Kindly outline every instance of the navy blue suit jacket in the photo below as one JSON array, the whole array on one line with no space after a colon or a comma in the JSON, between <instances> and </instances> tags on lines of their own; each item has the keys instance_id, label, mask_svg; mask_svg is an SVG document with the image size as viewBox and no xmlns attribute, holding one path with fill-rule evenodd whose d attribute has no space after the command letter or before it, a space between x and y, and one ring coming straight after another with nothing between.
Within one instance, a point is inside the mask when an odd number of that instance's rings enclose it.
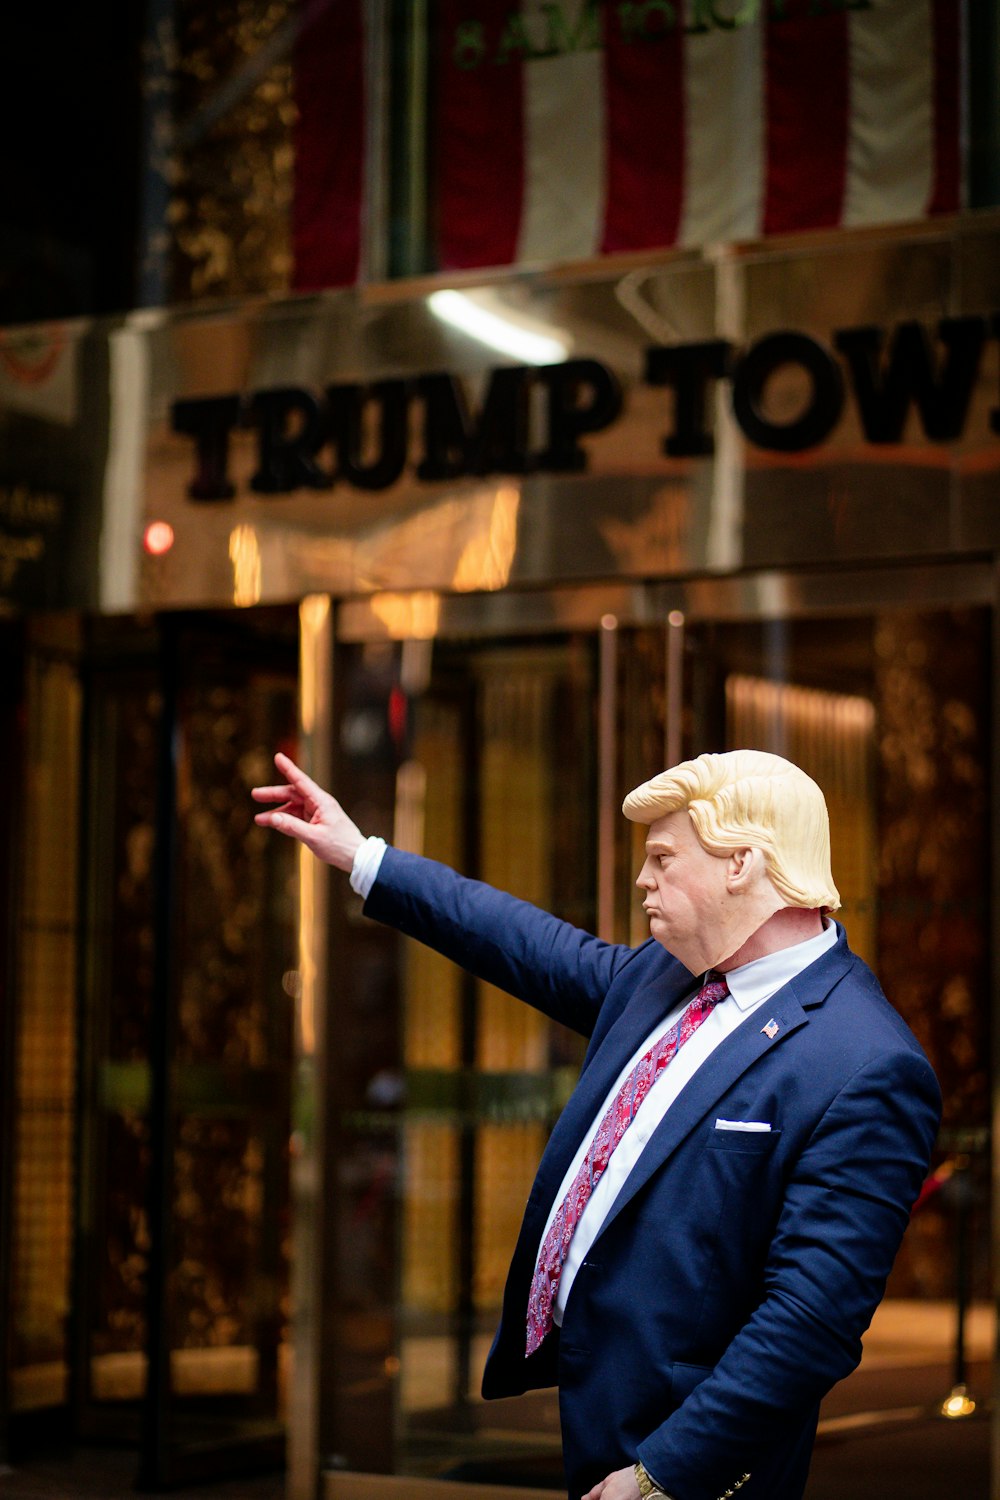
<instances>
[{"instance_id":1,"label":"navy blue suit jacket","mask_svg":"<svg viewBox=\"0 0 1000 1500\"><path fill-rule=\"evenodd\" d=\"M502 1317L484 1372L483 1395L494 1398L558 1383L567 1477L572 1497L639 1457L660 1486L677 1500L714 1500L749 1471L740 1500L796 1500L803 1493L820 1398L860 1359L860 1340L878 1303L925 1172L939 1120L940 1094L931 1068L918 1043L839 930L837 944L749 1017L716 1049L672 1104L628 1177L571 1288L563 1321L529 1360L524 1357L527 1298L542 1231L563 1176L618 1072L653 1026L693 988L693 975L652 939L636 949L609 944L438 863L388 849L364 911L418 939L590 1039L580 1080L548 1142L529 1198L505 1289ZM770 1123L769 1133L716 1130L716 1118Z\"/></svg>"}]
</instances>

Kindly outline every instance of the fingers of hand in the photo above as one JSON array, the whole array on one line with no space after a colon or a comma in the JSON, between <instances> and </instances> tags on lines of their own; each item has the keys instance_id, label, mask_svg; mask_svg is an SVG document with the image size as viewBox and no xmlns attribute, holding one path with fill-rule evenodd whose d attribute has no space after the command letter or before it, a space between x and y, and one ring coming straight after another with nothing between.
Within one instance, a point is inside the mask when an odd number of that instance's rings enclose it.
<instances>
[{"instance_id":1,"label":"fingers of hand","mask_svg":"<svg viewBox=\"0 0 1000 1500\"><path fill-rule=\"evenodd\" d=\"M307 796L313 799L317 803L324 799L329 799L329 795L289 758L281 752L277 752L274 757L275 763L279 771L284 774L300 796Z\"/></svg>"},{"instance_id":2,"label":"fingers of hand","mask_svg":"<svg viewBox=\"0 0 1000 1500\"><path fill-rule=\"evenodd\" d=\"M295 789L287 784L271 786L259 786L251 789L251 796L255 801L282 802L287 802L296 796Z\"/></svg>"},{"instance_id":3,"label":"fingers of hand","mask_svg":"<svg viewBox=\"0 0 1000 1500\"><path fill-rule=\"evenodd\" d=\"M310 848L314 848L321 830L315 825L298 817L285 807L256 814L254 820L258 825L271 828L296 839Z\"/></svg>"},{"instance_id":4,"label":"fingers of hand","mask_svg":"<svg viewBox=\"0 0 1000 1500\"><path fill-rule=\"evenodd\" d=\"M259 826L281 828L280 816L293 811L291 804L285 803L278 807L259 812L254 815L254 822Z\"/></svg>"}]
</instances>

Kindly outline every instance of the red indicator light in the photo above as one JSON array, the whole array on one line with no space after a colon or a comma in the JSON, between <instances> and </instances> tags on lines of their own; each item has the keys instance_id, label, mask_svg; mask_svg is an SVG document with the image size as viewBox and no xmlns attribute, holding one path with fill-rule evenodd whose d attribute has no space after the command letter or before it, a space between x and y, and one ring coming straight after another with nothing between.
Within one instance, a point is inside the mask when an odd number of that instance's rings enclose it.
<instances>
[{"instance_id":1,"label":"red indicator light","mask_svg":"<svg viewBox=\"0 0 1000 1500\"><path fill-rule=\"evenodd\" d=\"M159 556L165 554L174 544L174 532L172 526L164 521L153 521L146 526L143 536L143 546L148 555Z\"/></svg>"}]
</instances>

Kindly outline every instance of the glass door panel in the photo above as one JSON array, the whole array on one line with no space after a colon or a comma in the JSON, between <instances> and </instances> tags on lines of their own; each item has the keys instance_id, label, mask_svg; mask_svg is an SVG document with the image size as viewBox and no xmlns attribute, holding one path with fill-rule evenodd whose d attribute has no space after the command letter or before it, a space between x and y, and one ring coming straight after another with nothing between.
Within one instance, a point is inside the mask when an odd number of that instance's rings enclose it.
<instances>
[{"instance_id":1,"label":"glass door panel","mask_svg":"<svg viewBox=\"0 0 1000 1500\"><path fill-rule=\"evenodd\" d=\"M508 1261L538 1159L579 1064L583 1046L545 1018L411 941L398 941L349 915L342 969L360 952L398 954L394 974L383 972L383 982L395 988L398 1093L384 1106L382 1138L398 1188L397 1251L383 1309L379 1365L391 1414L383 1429L394 1433L394 1450L365 1451L360 1395L339 1383L337 1431L344 1466L501 1483L561 1483L555 1395L549 1391L521 1402L483 1403L479 1395L482 1367L497 1318ZM362 826L590 927L594 922L596 652L592 636L478 645L444 642L344 648L338 675L345 704L338 785L368 819ZM375 1167L374 1124L370 1111L343 1118L342 1165ZM371 1102L380 1071L373 1056L348 1089ZM367 1324L373 1340L380 1332L369 1286ZM348 1328L347 1287L341 1284L341 1327Z\"/></svg>"},{"instance_id":2,"label":"glass door panel","mask_svg":"<svg viewBox=\"0 0 1000 1500\"><path fill-rule=\"evenodd\" d=\"M295 612L262 611L230 616L94 622L89 649L88 708L87 936L77 1404L81 1434L139 1441L142 1484L156 1488L196 1474L227 1473L281 1457L287 1365L289 1095L295 887L293 851L254 828L248 788L268 776L274 746L294 747L297 676Z\"/></svg>"},{"instance_id":3,"label":"glass door panel","mask_svg":"<svg viewBox=\"0 0 1000 1500\"><path fill-rule=\"evenodd\" d=\"M990 784L991 624L989 610L893 608L833 617L688 623L685 647L685 754L747 746L789 756L820 782L829 804L834 875L844 904L839 914L853 948L873 966L887 994L926 1048L942 1084L945 1104L939 1151L947 1170L969 1171L977 1208L964 1274L976 1299L988 1297L987 1130L989 1119L989 988L982 979L990 970ZM955 1315L950 1304L958 1274L954 1198L946 1193L933 1195L911 1223L889 1285L889 1296L923 1303L939 1328L936 1362L946 1364Z\"/></svg>"}]
</instances>

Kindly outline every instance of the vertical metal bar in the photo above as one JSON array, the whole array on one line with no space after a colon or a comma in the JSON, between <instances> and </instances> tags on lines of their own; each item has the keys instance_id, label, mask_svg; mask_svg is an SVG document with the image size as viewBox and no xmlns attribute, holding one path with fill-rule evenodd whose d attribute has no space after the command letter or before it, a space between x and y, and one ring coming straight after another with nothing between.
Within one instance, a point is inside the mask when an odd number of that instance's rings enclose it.
<instances>
[{"instance_id":1,"label":"vertical metal bar","mask_svg":"<svg viewBox=\"0 0 1000 1500\"><path fill-rule=\"evenodd\" d=\"M388 274L390 158L390 112L392 104L390 45L392 33L388 16L389 0L368 0L364 14L366 54L365 63L367 104L366 121L365 211L362 228L361 274L365 281L384 281Z\"/></svg>"},{"instance_id":2,"label":"vertical metal bar","mask_svg":"<svg viewBox=\"0 0 1000 1500\"><path fill-rule=\"evenodd\" d=\"M967 1374L966 1361L966 1328L970 1286L969 1261L972 1190L969 1156L963 1154L958 1159L952 1185L955 1205L955 1305L956 1324L953 1381L955 1387L965 1386Z\"/></svg>"},{"instance_id":3,"label":"vertical metal bar","mask_svg":"<svg viewBox=\"0 0 1000 1500\"><path fill-rule=\"evenodd\" d=\"M612 613L602 616L598 641L599 659L598 678L598 824L597 921L598 935L611 942L614 938L615 924L616 854L616 833L619 807L617 753L617 714L618 620Z\"/></svg>"},{"instance_id":4,"label":"vertical metal bar","mask_svg":"<svg viewBox=\"0 0 1000 1500\"><path fill-rule=\"evenodd\" d=\"M23 798L7 797L0 812L0 1019L0 1465L8 1458L12 1289L13 1174L15 1159L15 1102L18 995L16 984L16 949L21 881L15 877L15 863L20 853L22 841ZM4 668L0 676L0 714L2 718L0 753L8 787L22 785L25 779L24 708L26 698L25 667L27 648L23 623L3 621L0 656Z\"/></svg>"},{"instance_id":5,"label":"vertical metal bar","mask_svg":"<svg viewBox=\"0 0 1000 1500\"><path fill-rule=\"evenodd\" d=\"M161 658L162 708L157 798L157 831L154 860L154 961L150 1047L150 1169L149 1186L150 1242L147 1303L147 1378L143 1406L138 1487L157 1490L170 1484L171 1435L170 1426L171 1379L168 1280L172 1258L174 1117L171 1079L176 1023L174 999L174 954L177 842L177 776L180 730L179 714L180 674L178 630L171 616L163 617Z\"/></svg>"},{"instance_id":6,"label":"vertical metal bar","mask_svg":"<svg viewBox=\"0 0 1000 1500\"><path fill-rule=\"evenodd\" d=\"M475 1270L476 1150L479 1125L473 1114L474 1093L471 1084L477 1066L479 1006L479 983L471 973L463 971L461 982L461 1016L460 1059L464 1083L462 1120L459 1131L458 1241L456 1254L457 1292L455 1315L455 1406L461 1422L468 1420L475 1314L474 1285ZM482 727L482 692L475 674L470 674L462 711L463 763L463 866L470 875L483 879L481 830L483 815L480 773L485 736Z\"/></svg>"},{"instance_id":7,"label":"vertical metal bar","mask_svg":"<svg viewBox=\"0 0 1000 1500\"><path fill-rule=\"evenodd\" d=\"M1000 1244L1000 1032L998 998L1000 994L1000 909L997 874L1000 869L1000 797L991 798L990 952L991 956L990 988L991 1002L991 1082L992 1104L991 1159L991 1217L992 1245ZM993 685L991 708L991 770L993 787L1000 786L1000 640L1000 561L994 561L994 596L992 618L992 663ZM1000 1346L993 1355L993 1401L991 1419L991 1500L1000 1500ZM1000 1255L991 1257L992 1291L995 1309L1000 1308Z\"/></svg>"},{"instance_id":8,"label":"vertical metal bar","mask_svg":"<svg viewBox=\"0 0 1000 1500\"><path fill-rule=\"evenodd\" d=\"M322 1275L330 1233L324 1203L326 1119L331 1105L325 1085L328 1069L327 991L328 869L302 847L298 857L298 953L299 991L295 1012L293 1073L291 1183L291 1375L288 1408L288 1463L286 1492L290 1500L315 1500L319 1492L321 1461L321 1391L324 1316ZM303 767L318 780L325 782L332 752L333 618L330 598L316 595L303 599L299 609L300 637L299 754Z\"/></svg>"},{"instance_id":9,"label":"vertical metal bar","mask_svg":"<svg viewBox=\"0 0 1000 1500\"><path fill-rule=\"evenodd\" d=\"M94 796L94 766L100 762L96 747L99 721L92 645L88 635L84 640L81 670L82 704L79 762L80 787L77 860L77 919L80 936L76 966L76 1108L74 1242L71 1301L71 1351L68 1383L71 1429L78 1436L91 1391L91 1341L94 1325L95 1283L93 1245L95 1134L95 1034L97 985L92 982L95 965L93 933L100 929L96 907L98 898L92 851L98 817ZM104 762L102 770L113 777L112 766Z\"/></svg>"},{"instance_id":10,"label":"vertical metal bar","mask_svg":"<svg viewBox=\"0 0 1000 1500\"><path fill-rule=\"evenodd\" d=\"M974 0L964 7L967 42L966 47L968 102L968 203L971 208L995 206L1000 202L1000 17L995 4L984 4Z\"/></svg>"},{"instance_id":11,"label":"vertical metal bar","mask_svg":"<svg viewBox=\"0 0 1000 1500\"><path fill-rule=\"evenodd\" d=\"M428 83L427 58L428 0L389 0L389 75L387 168L389 185L388 226L388 274L398 277L419 274L428 269Z\"/></svg>"},{"instance_id":12,"label":"vertical metal bar","mask_svg":"<svg viewBox=\"0 0 1000 1500\"><path fill-rule=\"evenodd\" d=\"M683 664L685 617L680 610L672 610L668 616L666 636L666 675L664 739L665 768L669 768L679 763L683 757Z\"/></svg>"},{"instance_id":13,"label":"vertical metal bar","mask_svg":"<svg viewBox=\"0 0 1000 1500\"><path fill-rule=\"evenodd\" d=\"M411 0L403 9L409 18L407 119L408 123L407 198L406 211L409 228L409 269L412 274L419 274L428 270L428 200L429 196L428 165L428 38L429 19L427 0Z\"/></svg>"}]
</instances>

